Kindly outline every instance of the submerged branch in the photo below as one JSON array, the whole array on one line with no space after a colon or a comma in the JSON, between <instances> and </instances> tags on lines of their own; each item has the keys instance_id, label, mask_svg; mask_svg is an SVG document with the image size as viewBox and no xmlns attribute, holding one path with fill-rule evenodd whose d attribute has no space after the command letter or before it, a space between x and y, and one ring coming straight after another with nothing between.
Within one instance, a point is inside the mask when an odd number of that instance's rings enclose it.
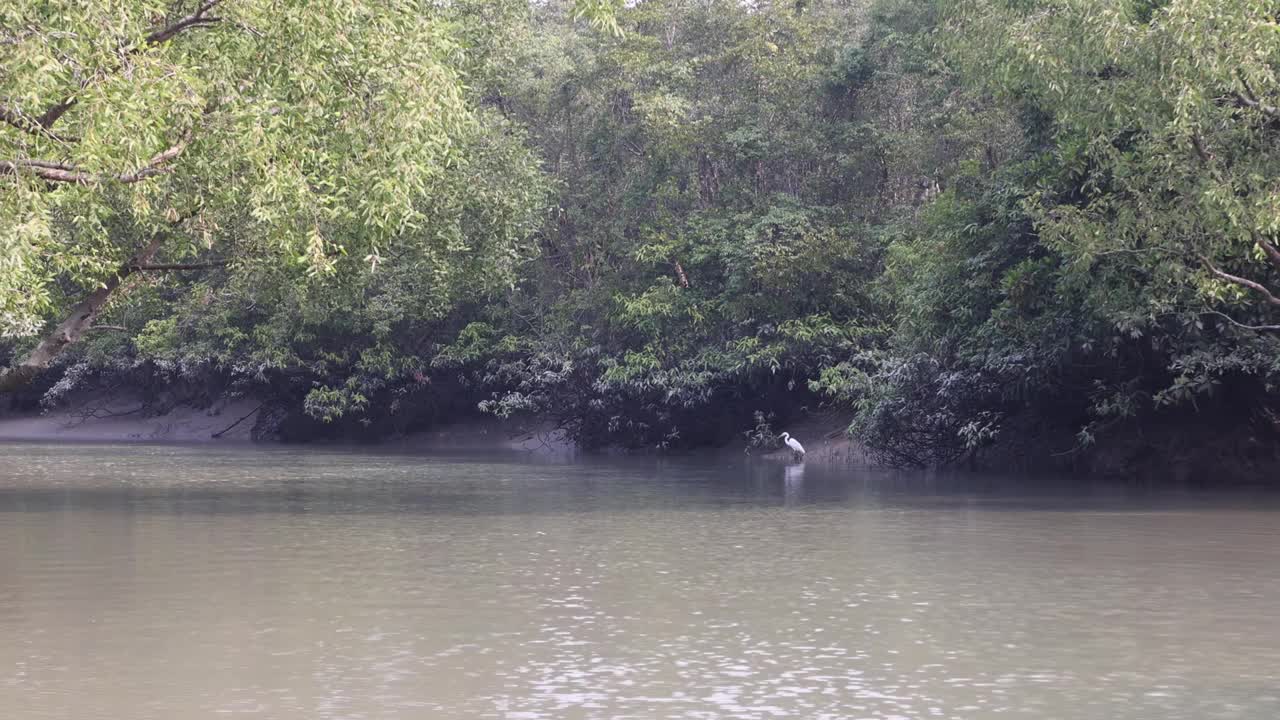
<instances>
[{"instance_id":1,"label":"submerged branch","mask_svg":"<svg viewBox=\"0 0 1280 720\"><path fill-rule=\"evenodd\" d=\"M240 424L251 416L259 411L266 403L261 403L248 413L238 419L230 425L217 432L211 434L211 438L219 438Z\"/></svg>"}]
</instances>

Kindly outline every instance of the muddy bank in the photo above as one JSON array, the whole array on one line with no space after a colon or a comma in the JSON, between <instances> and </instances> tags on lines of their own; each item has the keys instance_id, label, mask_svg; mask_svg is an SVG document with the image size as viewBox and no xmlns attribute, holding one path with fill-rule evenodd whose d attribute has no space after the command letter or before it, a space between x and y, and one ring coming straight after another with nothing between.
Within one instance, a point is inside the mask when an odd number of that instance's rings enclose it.
<instances>
[{"instance_id":1,"label":"muddy bank","mask_svg":"<svg viewBox=\"0 0 1280 720\"><path fill-rule=\"evenodd\" d=\"M0 440L58 442L307 443L319 446L359 444L406 452L512 450L558 457L571 457L580 451L564 432L536 422L472 415L408 432L378 432L379 428L368 428L364 435L354 435L338 427L324 425L257 398L220 399L204 406L185 402L158 406L141 395L119 393L109 396L82 395L56 409L0 412ZM1011 435L1014 439L985 450L963 465L971 470L1025 473L1048 471L1158 483L1229 484L1269 484L1280 481L1280 458L1268 433L1243 433L1227 424L1216 428L1186 422L1116 428L1095 446L1076 452L1064 452L1047 440ZM804 462L831 465L873 465L863 447L845 433L847 418L825 415L769 428L774 434L786 431L803 443L807 452ZM670 453L722 457L746 455L780 463L794 463L791 452L779 444L772 448L750 447L745 433L726 445ZM602 450L592 454L634 453L643 451Z\"/></svg>"},{"instance_id":2,"label":"muddy bank","mask_svg":"<svg viewBox=\"0 0 1280 720\"><path fill-rule=\"evenodd\" d=\"M828 464L852 464L859 465L870 464L863 446L847 435L848 419L839 416L833 417L809 419L776 429L779 434L785 431L801 442L805 450L804 462L818 462ZM790 462L794 459L791 451L780 444L776 449L755 449L747 447L747 442L735 442L719 451L724 452L738 452L771 460Z\"/></svg>"},{"instance_id":3,"label":"muddy bank","mask_svg":"<svg viewBox=\"0 0 1280 720\"><path fill-rule=\"evenodd\" d=\"M464 450L516 450L564 457L580 451L563 431L535 421L478 416L411 432L391 434L373 441L327 432L325 427L302 427L309 421L284 412L272 403L256 398L220 399L206 406L185 403L159 408L137 393L115 393L109 396L85 394L52 410L0 411L0 441L135 442L215 443L219 444L305 442L321 445L361 443L399 451ZM784 428L806 445L806 462L865 464L863 448L844 434L845 422L842 418L813 419ZM785 448L752 448L742 439L717 448L704 448L690 453L714 455L745 455L782 462L792 462L791 452Z\"/></svg>"},{"instance_id":4,"label":"muddy bank","mask_svg":"<svg viewBox=\"0 0 1280 720\"><path fill-rule=\"evenodd\" d=\"M0 441L83 442L153 442L233 444L299 442L298 419L280 413L279 407L256 398L220 399L206 406L183 403L158 409L141 395L126 392L103 395L87 394L52 410L0 411ZM382 438L376 445L398 450L521 450L562 456L576 451L572 443L559 431L532 423L485 418L464 420L447 426ZM354 441L351 437L317 435L315 444L347 444Z\"/></svg>"},{"instance_id":5,"label":"muddy bank","mask_svg":"<svg viewBox=\"0 0 1280 720\"><path fill-rule=\"evenodd\" d=\"M135 397L124 395L107 398L95 398L66 407L42 411L12 412L0 413L0 440L99 442L205 442L244 443L250 441L254 415L262 403L252 399L222 400L204 408L182 405L160 414L149 410L144 402Z\"/></svg>"}]
</instances>

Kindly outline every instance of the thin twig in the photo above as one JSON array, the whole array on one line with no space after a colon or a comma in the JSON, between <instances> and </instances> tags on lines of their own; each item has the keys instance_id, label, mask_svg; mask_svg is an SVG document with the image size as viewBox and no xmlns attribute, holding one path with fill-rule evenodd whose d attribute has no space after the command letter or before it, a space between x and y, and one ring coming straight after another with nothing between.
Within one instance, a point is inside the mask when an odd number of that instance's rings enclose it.
<instances>
[{"instance_id":1,"label":"thin twig","mask_svg":"<svg viewBox=\"0 0 1280 720\"><path fill-rule=\"evenodd\" d=\"M1239 322L1222 312L1209 310L1200 313L1206 315L1214 315L1224 319L1234 326L1243 329L1255 331L1280 332L1280 325L1248 325Z\"/></svg>"}]
</instances>

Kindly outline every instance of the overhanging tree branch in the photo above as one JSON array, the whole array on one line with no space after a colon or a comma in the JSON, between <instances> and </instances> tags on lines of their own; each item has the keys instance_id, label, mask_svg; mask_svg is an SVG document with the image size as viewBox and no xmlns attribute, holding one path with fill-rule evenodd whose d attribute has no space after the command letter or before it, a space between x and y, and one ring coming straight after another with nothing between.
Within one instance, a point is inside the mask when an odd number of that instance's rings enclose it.
<instances>
[{"instance_id":1,"label":"overhanging tree branch","mask_svg":"<svg viewBox=\"0 0 1280 720\"><path fill-rule=\"evenodd\" d=\"M1264 252L1276 270L1280 270L1280 250L1272 243L1265 238L1259 235L1255 235L1254 239Z\"/></svg>"},{"instance_id":2,"label":"overhanging tree branch","mask_svg":"<svg viewBox=\"0 0 1280 720\"><path fill-rule=\"evenodd\" d=\"M37 118L37 123L46 131L50 130L53 124L58 120L69 110L76 105L78 101L74 95L50 107Z\"/></svg>"},{"instance_id":3,"label":"overhanging tree branch","mask_svg":"<svg viewBox=\"0 0 1280 720\"><path fill-rule=\"evenodd\" d=\"M1264 114L1272 118L1280 119L1280 108L1263 103L1249 85L1242 74L1236 73L1243 89L1242 92L1236 93L1236 97L1246 106L1259 110Z\"/></svg>"},{"instance_id":4,"label":"overhanging tree branch","mask_svg":"<svg viewBox=\"0 0 1280 720\"><path fill-rule=\"evenodd\" d=\"M94 329L94 319L124 280L137 271L138 267L147 266L160 250L168 236L167 232L155 232L150 238L147 244L122 265L98 287L73 307L71 313L20 362L12 368L0 370L0 393L13 391L23 387L49 366L64 349L78 340L84 333ZM194 212L174 214L169 223L171 227L177 227L193 216Z\"/></svg>"},{"instance_id":5,"label":"overhanging tree branch","mask_svg":"<svg viewBox=\"0 0 1280 720\"><path fill-rule=\"evenodd\" d=\"M151 177L171 171L167 164L181 155L190 142L190 131L181 141L152 157L143 166L132 172L115 174L89 172L71 164L28 158L20 158L12 160L0 160L0 176L27 172L45 181L86 185L110 181L132 184Z\"/></svg>"},{"instance_id":6,"label":"overhanging tree branch","mask_svg":"<svg viewBox=\"0 0 1280 720\"><path fill-rule=\"evenodd\" d=\"M1241 93L1236 96L1241 102L1247 106L1258 110L1262 112L1266 115L1273 118L1280 118L1280 108L1264 104L1258 100L1249 96L1247 93Z\"/></svg>"},{"instance_id":7,"label":"overhanging tree branch","mask_svg":"<svg viewBox=\"0 0 1280 720\"><path fill-rule=\"evenodd\" d=\"M0 105L0 121L22 131L32 135L42 136L63 143L76 142L78 138L58 134L41 125L37 120L28 118L15 109L4 105Z\"/></svg>"},{"instance_id":8,"label":"overhanging tree branch","mask_svg":"<svg viewBox=\"0 0 1280 720\"><path fill-rule=\"evenodd\" d=\"M0 392L10 392L27 384L52 363L55 358L93 326L93 321L123 280L134 272L133 266L147 263L160 249L167 237L162 232L151 237L147 244L96 289L75 305L69 315L28 354L18 365L0 372Z\"/></svg>"},{"instance_id":9,"label":"overhanging tree branch","mask_svg":"<svg viewBox=\"0 0 1280 720\"><path fill-rule=\"evenodd\" d=\"M1212 161L1213 155L1207 150L1198 134L1192 132L1191 139L1192 145L1197 155L1201 161L1207 165Z\"/></svg>"},{"instance_id":10,"label":"overhanging tree branch","mask_svg":"<svg viewBox=\"0 0 1280 720\"><path fill-rule=\"evenodd\" d=\"M1210 272L1221 279L1250 289L1261 295L1270 305L1280 306L1280 300L1267 288L1258 282L1222 271L1215 266L1207 257L1202 255L1200 258Z\"/></svg>"},{"instance_id":11,"label":"overhanging tree branch","mask_svg":"<svg viewBox=\"0 0 1280 720\"><path fill-rule=\"evenodd\" d=\"M189 131L183 139L169 148L154 156L141 168L135 172L119 176L120 181L127 184L139 181L148 177L169 171L164 166L171 161L180 156L189 144L193 131Z\"/></svg>"},{"instance_id":12,"label":"overhanging tree branch","mask_svg":"<svg viewBox=\"0 0 1280 720\"><path fill-rule=\"evenodd\" d=\"M208 0L199 5L195 11L164 28L148 35L145 39L145 43L151 45L157 44L167 41L181 32L190 28L202 25L211 25L222 21L222 18L206 15L210 10L223 0Z\"/></svg>"},{"instance_id":13,"label":"overhanging tree branch","mask_svg":"<svg viewBox=\"0 0 1280 720\"><path fill-rule=\"evenodd\" d=\"M1232 325L1239 328L1253 331L1274 332L1280 332L1280 325L1250 325L1239 322L1222 312L1209 310L1211 311L1205 311L1201 314L1208 315L1214 315L1222 318Z\"/></svg>"},{"instance_id":14,"label":"overhanging tree branch","mask_svg":"<svg viewBox=\"0 0 1280 720\"><path fill-rule=\"evenodd\" d=\"M210 10L220 4L223 0L204 0L194 12L160 29L149 34L137 45L121 47L121 55L128 55L138 53L147 47L160 44L189 29L215 25L222 22L222 18L206 15ZM46 109L34 122L46 133L68 111L78 103L77 97L72 95ZM89 78L81 82L82 89L89 83Z\"/></svg>"},{"instance_id":15,"label":"overhanging tree branch","mask_svg":"<svg viewBox=\"0 0 1280 720\"><path fill-rule=\"evenodd\" d=\"M213 438L219 438L260 410L266 403L261 403L248 413L237 420L227 427L210 435Z\"/></svg>"}]
</instances>

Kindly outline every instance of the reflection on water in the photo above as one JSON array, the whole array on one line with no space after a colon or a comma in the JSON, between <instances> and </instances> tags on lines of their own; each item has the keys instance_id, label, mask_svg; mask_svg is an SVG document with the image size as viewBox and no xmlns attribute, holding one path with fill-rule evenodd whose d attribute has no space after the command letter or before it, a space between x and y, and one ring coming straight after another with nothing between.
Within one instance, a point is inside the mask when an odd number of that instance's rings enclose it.
<instances>
[{"instance_id":1,"label":"reflection on water","mask_svg":"<svg viewBox=\"0 0 1280 720\"><path fill-rule=\"evenodd\" d=\"M784 497L786 498L788 506L794 505L801 497L801 492L803 487L804 469L803 461L799 463L785 466L783 476Z\"/></svg>"},{"instance_id":2,"label":"reflection on water","mask_svg":"<svg viewBox=\"0 0 1280 720\"><path fill-rule=\"evenodd\" d=\"M1108 486L1072 487L1028 480L838 471L818 465L641 460L558 464L515 458L373 456L355 453L12 445L0 465L0 708L3 717L156 720L251 714L272 718L942 718L1280 718L1280 515L1266 495L1174 493Z\"/></svg>"}]
</instances>

